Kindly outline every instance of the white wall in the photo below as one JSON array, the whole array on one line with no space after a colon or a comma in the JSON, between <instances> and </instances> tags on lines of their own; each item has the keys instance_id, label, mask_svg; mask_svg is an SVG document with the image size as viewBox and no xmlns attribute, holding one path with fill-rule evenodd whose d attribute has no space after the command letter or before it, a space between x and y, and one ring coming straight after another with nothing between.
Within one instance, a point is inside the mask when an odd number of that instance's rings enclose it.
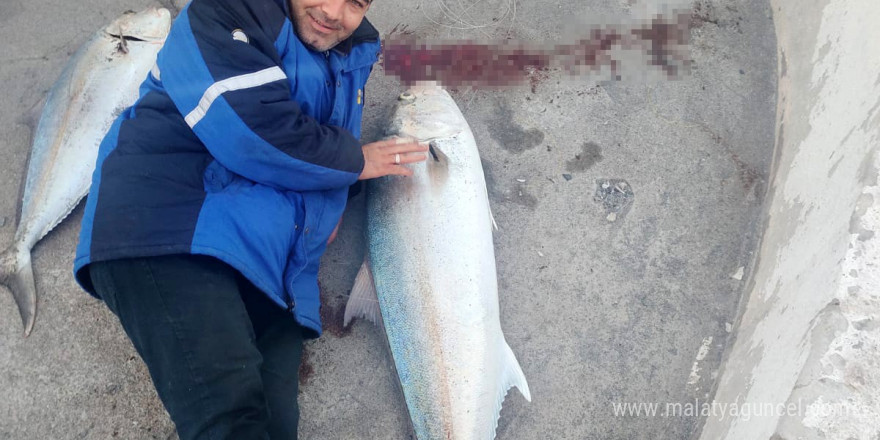
<instances>
[{"instance_id":1,"label":"white wall","mask_svg":"<svg viewBox=\"0 0 880 440\"><path fill-rule=\"evenodd\" d=\"M779 81L776 158L767 198L765 232L744 299L742 316L716 386L715 400L719 405L703 427L701 439L877 439L880 432L880 233L880 195L877 178L880 161L875 153L880 143L880 0L771 0L779 47Z\"/></svg>"}]
</instances>

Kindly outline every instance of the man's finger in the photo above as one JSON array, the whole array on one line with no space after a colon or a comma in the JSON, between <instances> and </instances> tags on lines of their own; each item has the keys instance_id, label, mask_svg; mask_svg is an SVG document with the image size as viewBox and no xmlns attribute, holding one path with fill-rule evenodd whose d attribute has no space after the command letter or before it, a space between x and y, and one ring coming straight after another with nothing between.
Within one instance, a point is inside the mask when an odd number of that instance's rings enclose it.
<instances>
[{"instance_id":1,"label":"man's finger","mask_svg":"<svg viewBox=\"0 0 880 440\"><path fill-rule=\"evenodd\" d=\"M412 176L414 171L404 166L391 164L384 170L386 175Z\"/></svg>"},{"instance_id":2,"label":"man's finger","mask_svg":"<svg viewBox=\"0 0 880 440\"><path fill-rule=\"evenodd\" d=\"M406 153L424 152L428 151L429 147L428 144L412 143L406 143L402 144L394 145L384 148L383 153L392 155L396 154L400 154L402 155Z\"/></svg>"},{"instance_id":3,"label":"man's finger","mask_svg":"<svg viewBox=\"0 0 880 440\"><path fill-rule=\"evenodd\" d=\"M393 147L397 145L410 144L414 144L419 142L415 138L398 137L393 137L387 139L378 141L368 144L378 149L384 149L389 147Z\"/></svg>"},{"instance_id":4,"label":"man's finger","mask_svg":"<svg viewBox=\"0 0 880 440\"><path fill-rule=\"evenodd\" d=\"M400 159L399 164L407 164L421 162L426 160L427 156L423 153L418 152L416 153L405 153L403 154L399 153L395 153L400 155L399 158ZM391 160L393 164L396 159L393 154Z\"/></svg>"},{"instance_id":5,"label":"man's finger","mask_svg":"<svg viewBox=\"0 0 880 440\"><path fill-rule=\"evenodd\" d=\"M409 177L413 176L413 171L405 167L399 166L395 166L393 171L389 174L404 176Z\"/></svg>"},{"instance_id":6,"label":"man's finger","mask_svg":"<svg viewBox=\"0 0 880 440\"><path fill-rule=\"evenodd\" d=\"M400 145L407 144L418 143L418 140L416 138L408 137L396 137L391 140L394 141L390 144L393 145Z\"/></svg>"},{"instance_id":7,"label":"man's finger","mask_svg":"<svg viewBox=\"0 0 880 440\"><path fill-rule=\"evenodd\" d=\"M417 139L409 137L396 137L384 141L380 141L380 148L385 149L393 149L397 147L404 146L413 146L421 144Z\"/></svg>"}]
</instances>

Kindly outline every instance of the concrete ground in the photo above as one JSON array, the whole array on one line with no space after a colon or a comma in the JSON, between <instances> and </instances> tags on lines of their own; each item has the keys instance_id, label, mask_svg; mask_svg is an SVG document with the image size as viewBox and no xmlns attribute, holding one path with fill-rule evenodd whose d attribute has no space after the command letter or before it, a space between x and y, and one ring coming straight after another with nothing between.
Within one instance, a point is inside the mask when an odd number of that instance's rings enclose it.
<instances>
[{"instance_id":1,"label":"concrete ground","mask_svg":"<svg viewBox=\"0 0 880 440\"><path fill-rule=\"evenodd\" d=\"M611 81L598 77L567 81L555 70L536 77L530 86L507 90L453 92L480 145L492 207L500 229L495 235L502 327L527 376L534 399L530 404L514 391L506 399L497 436L503 439L684 439L694 433L702 419L694 416L632 416L614 415L614 403L681 403L708 398L738 304L752 258L774 140L776 46L769 5L763 0L700 0L695 3L691 46L695 63L691 75L677 81ZM0 296L0 438L131 439L175 438L173 427L157 398L145 369L112 314L74 285L71 268L82 207L33 249L40 307L34 333L25 340L11 295ZM364 197L353 199L339 238L325 256L322 277L326 336L308 344L301 379L302 439L407 438L409 421L381 333L361 321L348 330L340 329L341 312L363 252ZM99 27L127 9L174 3L144 0L6 0L0 3L0 85L0 134L0 247L12 242L33 126L28 117L57 77L71 53ZM545 1L486 0L472 4L465 18L478 26L455 26L434 1L376 0L369 16L381 31L404 27L415 35L436 38L514 38L535 41L563 41L562 26L574 19L616 21L639 9L633 0ZM377 139L401 86L377 68L368 87L364 140ZM613 221L595 197L598 179L626 179L633 195L631 206ZM449 5L461 15L461 2ZM746 276L734 277L742 266Z\"/></svg>"}]
</instances>

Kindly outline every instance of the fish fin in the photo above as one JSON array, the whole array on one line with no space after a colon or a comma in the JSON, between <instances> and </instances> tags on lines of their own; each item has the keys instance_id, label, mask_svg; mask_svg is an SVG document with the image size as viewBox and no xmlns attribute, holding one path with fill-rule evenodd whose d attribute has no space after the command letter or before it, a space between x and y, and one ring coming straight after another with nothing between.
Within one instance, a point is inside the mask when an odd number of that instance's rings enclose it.
<instances>
[{"instance_id":1,"label":"fish fin","mask_svg":"<svg viewBox=\"0 0 880 440\"><path fill-rule=\"evenodd\" d=\"M434 140L429 143L429 150L426 162L426 168L430 177L436 184L441 185L445 182L448 177L449 167L449 158L442 150Z\"/></svg>"},{"instance_id":2,"label":"fish fin","mask_svg":"<svg viewBox=\"0 0 880 440\"><path fill-rule=\"evenodd\" d=\"M512 387L517 387L520 392L527 401L531 402L531 394L524 374L513 352L507 343L503 342L503 357L502 391L505 394ZM504 395L500 395L500 399L503 400ZM500 400L499 401L499 410L500 408Z\"/></svg>"},{"instance_id":3,"label":"fish fin","mask_svg":"<svg viewBox=\"0 0 880 440\"><path fill-rule=\"evenodd\" d=\"M510 388L516 387L527 401L531 402L531 394L524 374L514 354L509 346L506 342L502 341L502 370L500 386L496 400L495 412L496 416L492 434L494 440L503 402Z\"/></svg>"},{"instance_id":4,"label":"fish fin","mask_svg":"<svg viewBox=\"0 0 880 440\"><path fill-rule=\"evenodd\" d=\"M354 318L365 318L378 326L383 327L382 319L376 290L369 263L365 259L355 279L351 293L344 312L344 327L347 327Z\"/></svg>"},{"instance_id":5,"label":"fish fin","mask_svg":"<svg viewBox=\"0 0 880 440\"><path fill-rule=\"evenodd\" d=\"M34 323L36 311L36 288L31 263L31 256L29 251L25 249L19 249L13 246L0 257L0 284L6 285L12 293L20 314L24 327L25 338L31 333Z\"/></svg>"},{"instance_id":6,"label":"fish fin","mask_svg":"<svg viewBox=\"0 0 880 440\"><path fill-rule=\"evenodd\" d=\"M18 120L17 122L26 126L31 129L32 132L36 130L46 102L47 98L45 95L37 100Z\"/></svg>"},{"instance_id":7,"label":"fish fin","mask_svg":"<svg viewBox=\"0 0 880 440\"><path fill-rule=\"evenodd\" d=\"M429 158L435 165L439 165L448 166L449 159L447 155L440 148L436 141L429 141Z\"/></svg>"}]
</instances>

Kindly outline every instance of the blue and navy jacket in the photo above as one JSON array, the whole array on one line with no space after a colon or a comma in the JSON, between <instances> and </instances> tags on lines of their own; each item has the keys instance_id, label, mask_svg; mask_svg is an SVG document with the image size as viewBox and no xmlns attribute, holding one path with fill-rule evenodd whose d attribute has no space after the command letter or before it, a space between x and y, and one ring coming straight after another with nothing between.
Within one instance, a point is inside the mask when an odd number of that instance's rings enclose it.
<instances>
[{"instance_id":1,"label":"blue and navy jacket","mask_svg":"<svg viewBox=\"0 0 880 440\"><path fill-rule=\"evenodd\" d=\"M232 266L280 306L290 310L299 323L319 336L321 332L317 278L319 259L346 205L348 188L355 183L365 164L359 140L365 84L380 51L378 33L366 19L347 41L322 54L304 46L294 33L286 0L193 0L176 19L155 66L141 86L138 102L122 112L102 142L82 224L74 270L77 281L87 291L97 297L88 273L89 263L105 260L186 253L214 256Z\"/></svg>"}]
</instances>

